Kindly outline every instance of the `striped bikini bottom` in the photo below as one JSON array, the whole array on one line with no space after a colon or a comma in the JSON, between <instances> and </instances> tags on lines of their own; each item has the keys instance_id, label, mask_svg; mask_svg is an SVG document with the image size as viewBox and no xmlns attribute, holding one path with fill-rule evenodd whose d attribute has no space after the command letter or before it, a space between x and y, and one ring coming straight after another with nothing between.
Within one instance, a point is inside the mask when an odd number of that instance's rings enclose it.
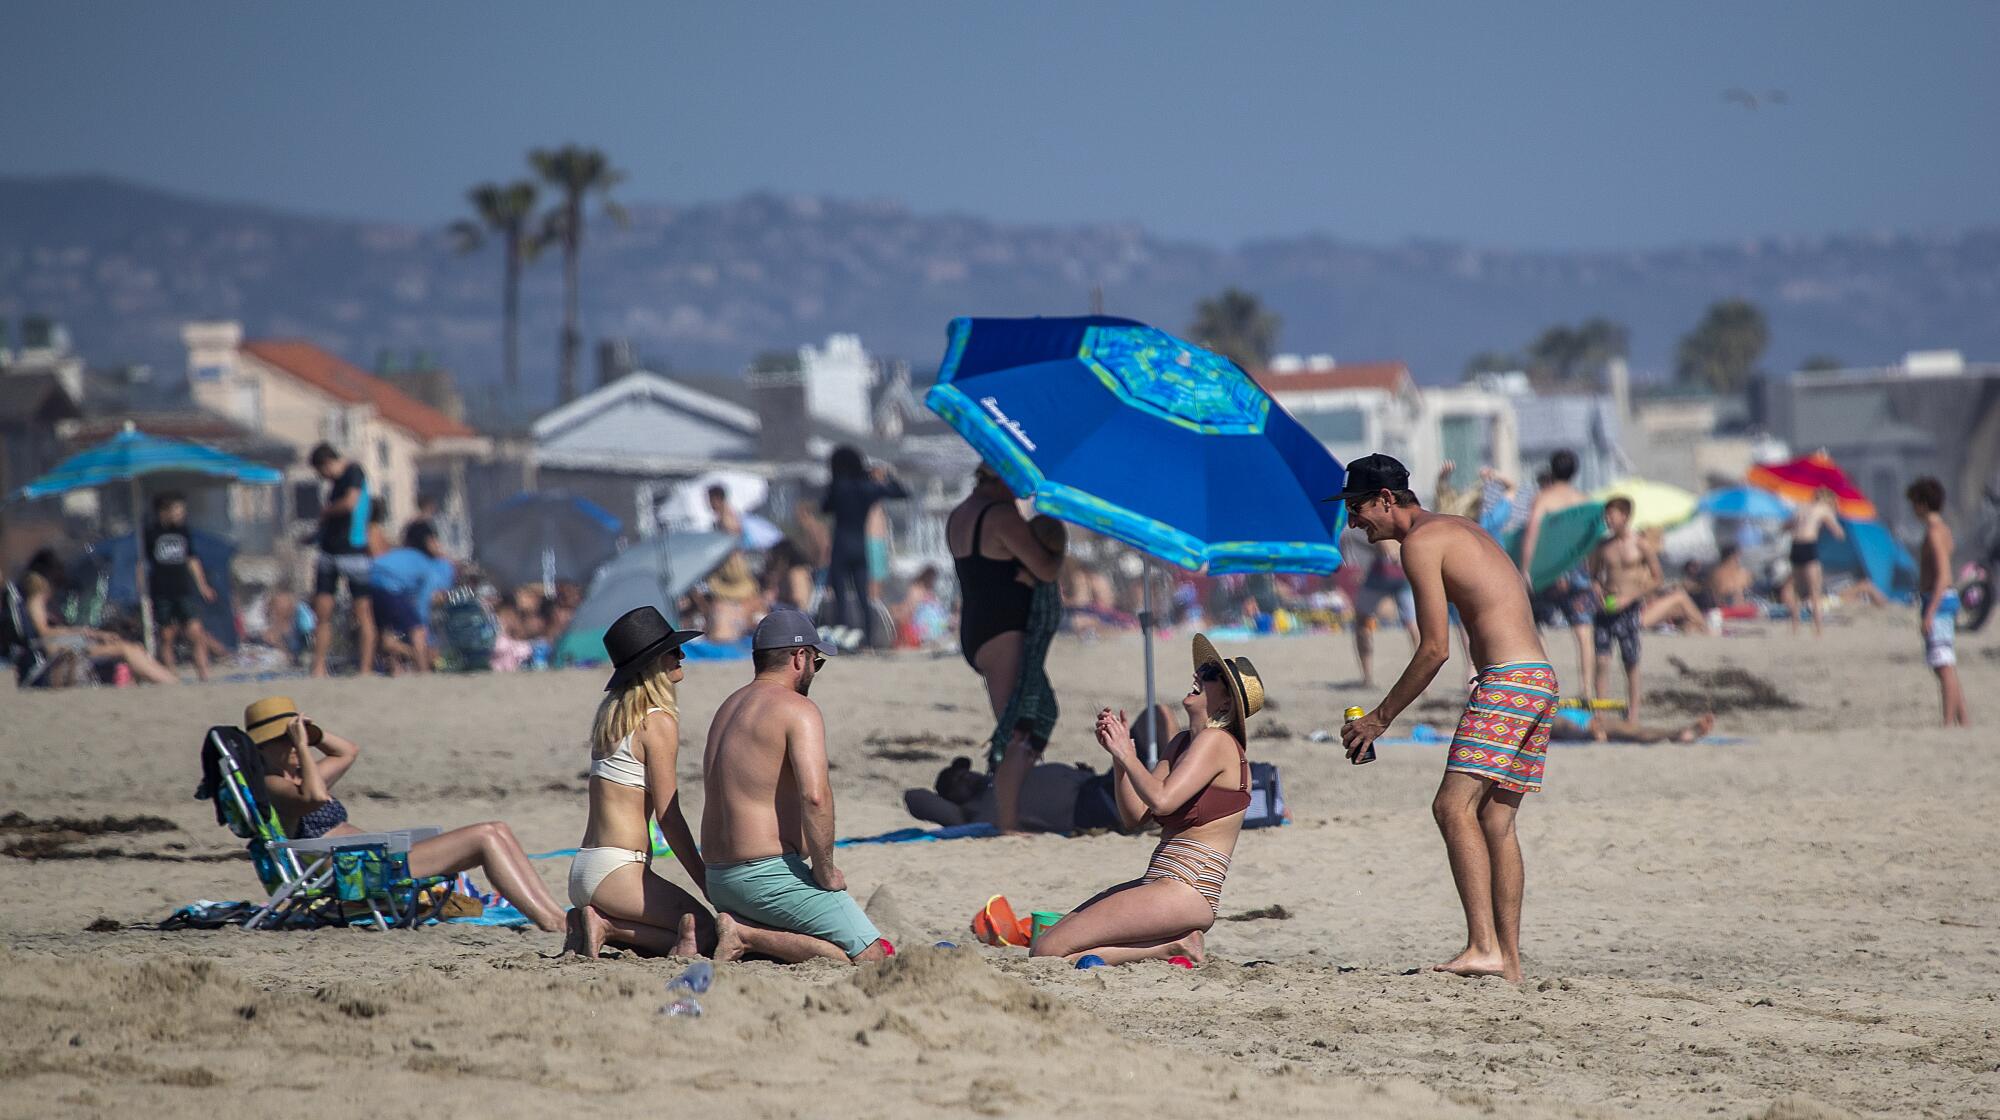
<instances>
[{"instance_id":1,"label":"striped bikini bottom","mask_svg":"<svg viewBox=\"0 0 2000 1120\"><path fill-rule=\"evenodd\" d=\"M1222 890L1231 862L1230 856L1198 841L1178 837L1163 841L1154 851L1141 881L1147 883L1170 877L1191 886L1209 902L1212 915L1218 914Z\"/></svg>"}]
</instances>

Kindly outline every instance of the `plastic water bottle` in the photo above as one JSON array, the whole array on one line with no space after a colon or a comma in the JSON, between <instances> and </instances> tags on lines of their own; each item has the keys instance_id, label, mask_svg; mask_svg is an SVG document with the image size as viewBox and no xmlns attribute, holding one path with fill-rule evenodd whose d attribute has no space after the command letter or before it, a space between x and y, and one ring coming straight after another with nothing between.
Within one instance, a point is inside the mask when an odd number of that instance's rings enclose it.
<instances>
[{"instance_id":1,"label":"plastic water bottle","mask_svg":"<svg viewBox=\"0 0 2000 1120\"><path fill-rule=\"evenodd\" d=\"M692 995L681 995L666 1006L662 1007L660 1013L667 1016L675 1017L698 1018L704 1013L701 1005Z\"/></svg>"},{"instance_id":2,"label":"plastic water bottle","mask_svg":"<svg viewBox=\"0 0 2000 1120\"><path fill-rule=\"evenodd\" d=\"M667 991L671 994L701 994L709 991L713 980L713 964L706 960L698 960L689 966L678 976L667 984ZM699 1014L698 1004L694 1013Z\"/></svg>"}]
</instances>

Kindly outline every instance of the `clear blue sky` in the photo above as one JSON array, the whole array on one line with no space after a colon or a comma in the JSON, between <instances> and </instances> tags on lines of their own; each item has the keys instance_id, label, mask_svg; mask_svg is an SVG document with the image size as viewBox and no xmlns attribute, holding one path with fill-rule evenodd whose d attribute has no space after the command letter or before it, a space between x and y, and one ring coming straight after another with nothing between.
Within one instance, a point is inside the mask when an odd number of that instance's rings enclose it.
<instances>
[{"instance_id":1,"label":"clear blue sky","mask_svg":"<svg viewBox=\"0 0 2000 1120\"><path fill-rule=\"evenodd\" d=\"M520 172L526 147L574 139L603 146L629 174L627 201L694 202L760 189L905 199L912 207L1032 221L1135 220L1163 233L1217 242L1310 230L1379 243L1428 236L1518 247L1646 246L1769 234L1952 228L2000 221L2000 2L1408 3L1260 2L851 3L173 2L15 4L0 31L0 173L106 172L195 192L324 213L435 223L455 214L468 183ZM1723 98L1734 87L1787 98L1752 111Z\"/></svg>"}]
</instances>

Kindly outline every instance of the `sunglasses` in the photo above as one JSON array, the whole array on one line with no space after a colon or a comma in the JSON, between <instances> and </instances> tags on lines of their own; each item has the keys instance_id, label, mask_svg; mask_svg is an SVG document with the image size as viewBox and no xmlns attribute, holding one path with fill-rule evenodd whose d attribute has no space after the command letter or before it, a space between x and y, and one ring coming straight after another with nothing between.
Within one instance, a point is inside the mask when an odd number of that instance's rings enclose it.
<instances>
[{"instance_id":1,"label":"sunglasses","mask_svg":"<svg viewBox=\"0 0 2000 1120\"><path fill-rule=\"evenodd\" d=\"M1198 667L1195 671L1195 678L1204 683L1213 683L1225 679L1225 672L1219 664L1210 661Z\"/></svg>"}]
</instances>

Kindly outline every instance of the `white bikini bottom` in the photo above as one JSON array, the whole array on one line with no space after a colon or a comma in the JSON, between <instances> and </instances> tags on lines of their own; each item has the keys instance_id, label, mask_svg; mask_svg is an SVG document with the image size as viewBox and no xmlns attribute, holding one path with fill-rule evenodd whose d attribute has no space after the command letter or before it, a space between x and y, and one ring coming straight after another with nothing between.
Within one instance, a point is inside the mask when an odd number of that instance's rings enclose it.
<instances>
[{"instance_id":1,"label":"white bikini bottom","mask_svg":"<svg viewBox=\"0 0 2000 1120\"><path fill-rule=\"evenodd\" d=\"M581 848L573 859L568 880L568 895L572 905L579 908L589 905L598 887L607 876L620 868L632 863L649 864L651 856L645 852L612 847Z\"/></svg>"}]
</instances>

